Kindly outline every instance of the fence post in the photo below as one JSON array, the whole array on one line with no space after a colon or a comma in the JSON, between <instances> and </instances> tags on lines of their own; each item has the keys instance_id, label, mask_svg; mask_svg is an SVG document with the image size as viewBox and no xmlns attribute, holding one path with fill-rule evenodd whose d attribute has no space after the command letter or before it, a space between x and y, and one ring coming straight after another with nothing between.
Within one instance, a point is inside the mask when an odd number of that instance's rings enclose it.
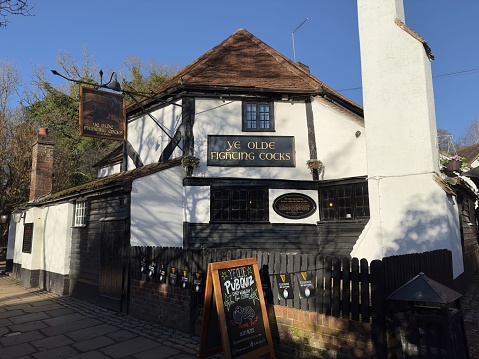
<instances>
[{"instance_id":1,"label":"fence post","mask_svg":"<svg viewBox=\"0 0 479 359\"><path fill-rule=\"evenodd\" d=\"M372 324L371 331L372 329L372 338L376 353L376 358L383 359L387 358L387 338L385 302L386 297L385 290L385 279L383 262L379 260L375 260L370 263L371 302L372 302L371 310Z\"/></svg>"}]
</instances>

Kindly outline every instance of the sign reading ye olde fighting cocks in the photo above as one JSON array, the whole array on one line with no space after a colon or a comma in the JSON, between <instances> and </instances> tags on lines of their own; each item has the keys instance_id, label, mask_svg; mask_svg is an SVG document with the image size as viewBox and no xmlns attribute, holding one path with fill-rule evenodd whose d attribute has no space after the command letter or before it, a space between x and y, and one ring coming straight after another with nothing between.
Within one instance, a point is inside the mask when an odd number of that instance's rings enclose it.
<instances>
[{"instance_id":1,"label":"sign reading ye olde fighting cocks","mask_svg":"<svg viewBox=\"0 0 479 359\"><path fill-rule=\"evenodd\" d=\"M126 123L125 100L123 95L84 87L80 87L80 112L79 117L80 121L80 135L82 136L102 138L106 139L122 141L126 141Z\"/></svg>"},{"instance_id":2,"label":"sign reading ye olde fighting cocks","mask_svg":"<svg viewBox=\"0 0 479 359\"><path fill-rule=\"evenodd\" d=\"M231 166L254 167L295 167L295 155L294 136L214 136L212 135L208 137L208 153L207 166Z\"/></svg>"}]
</instances>

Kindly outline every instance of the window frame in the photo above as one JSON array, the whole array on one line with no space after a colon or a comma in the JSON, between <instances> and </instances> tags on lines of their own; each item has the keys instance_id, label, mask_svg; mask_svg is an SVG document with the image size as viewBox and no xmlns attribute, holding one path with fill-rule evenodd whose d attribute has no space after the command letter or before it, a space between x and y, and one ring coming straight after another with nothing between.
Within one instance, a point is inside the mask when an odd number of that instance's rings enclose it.
<instances>
[{"instance_id":1,"label":"window frame","mask_svg":"<svg viewBox=\"0 0 479 359\"><path fill-rule=\"evenodd\" d=\"M22 253L27 253L31 254L32 252L33 232L34 227L34 223L24 223L24 227L22 243Z\"/></svg>"},{"instance_id":2,"label":"window frame","mask_svg":"<svg viewBox=\"0 0 479 359\"><path fill-rule=\"evenodd\" d=\"M367 220L370 218L370 214L368 190L368 183L357 183L353 184L330 186L320 188L319 192L320 222L327 222L359 220ZM347 213L351 215L351 217L347 217Z\"/></svg>"},{"instance_id":3,"label":"window frame","mask_svg":"<svg viewBox=\"0 0 479 359\"><path fill-rule=\"evenodd\" d=\"M211 188L210 205L210 223L269 223L269 192L268 188L262 187L228 187L219 186Z\"/></svg>"},{"instance_id":4,"label":"window frame","mask_svg":"<svg viewBox=\"0 0 479 359\"><path fill-rule=\"evenodd\" d=\"M275 132L274 109L274 102L270 101L244 100L242 103L242 132ZM249 105L256 105L255 116L256 127L248 127L248 112L249 114L248 107ZM268 106L268 111L269 117L268 119L269 127L265 128L261 128L261 110L262 106Z\"/></svg>"},{"instance_id":5,"label":"window frame","mask_svg":"<svg viewBox=\"0 0 479 359\"><path fill-rule=\"evenodd\" d=\"M74 218L73 223L73 227L85 227L86 225L87 204L87 200L86 199L82 200L76 200L75 203Z\"/></svg>"}]
</instances>

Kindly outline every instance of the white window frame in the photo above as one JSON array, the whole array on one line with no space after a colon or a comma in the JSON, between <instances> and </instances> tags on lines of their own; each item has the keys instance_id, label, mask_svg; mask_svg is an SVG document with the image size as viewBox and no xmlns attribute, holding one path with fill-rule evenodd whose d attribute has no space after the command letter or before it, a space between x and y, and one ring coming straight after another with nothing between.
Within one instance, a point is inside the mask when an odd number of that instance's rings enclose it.
<instances>
[{"instance_id":1,"label":"white window frame","mask_svg":"<svg viewBox=\"0 0 479 359\"><path fill-rule=\"evenodd\" d=\"M75 205L74 226L75 227L82 227L86 226L86 217L87 201L85 200L76 200Z\"/></svg>"}]
</instances>

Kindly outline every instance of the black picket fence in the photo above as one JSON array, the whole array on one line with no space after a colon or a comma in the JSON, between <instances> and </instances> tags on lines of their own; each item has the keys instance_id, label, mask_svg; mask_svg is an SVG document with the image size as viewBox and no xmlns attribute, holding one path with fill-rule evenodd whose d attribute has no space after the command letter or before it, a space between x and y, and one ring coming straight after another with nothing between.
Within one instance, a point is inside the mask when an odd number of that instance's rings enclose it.
<instances>
[{"instance_id":1,"label":"black picket fence","mask_svg":"<svg viewBox=\"0 0 479 359\"><path fill-rule=\"evenodd\" d=\"M193 290L194 277L197 272L205 277L208 263L245 258L257 258L263 288L267 302L307 311L312 311L330 316L364 322L370 322L375 318L383 315L386 296L419 273L424 272L430 278L452 287L452 256L448 250L440 250L418 254L395 256L369 262L365 259L331 257L318 254L295 254L246 250L200 249L187 249L167 247L131 247L131 279L160 282L160 273L162 266L168 278L173 268L178 277L175 286L185 282L185 290ZM311 281L311 295L306 298L299 283L306 278ZM287 300L283 294L285 277L291 284Z\"/></svg>"}]
</instances>

